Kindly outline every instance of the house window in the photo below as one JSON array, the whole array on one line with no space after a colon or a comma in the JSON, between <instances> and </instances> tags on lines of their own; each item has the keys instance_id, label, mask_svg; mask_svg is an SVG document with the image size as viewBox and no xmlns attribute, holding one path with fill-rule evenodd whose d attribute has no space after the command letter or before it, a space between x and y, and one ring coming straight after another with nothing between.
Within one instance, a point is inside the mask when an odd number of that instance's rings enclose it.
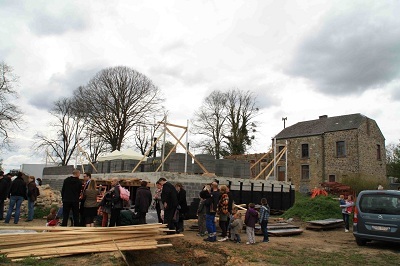
<instances>
[{"instance_id":1,"label":"house window","mask_svg":"<svg viewBox=\"0 0 400 266\"><path fill-rule=\"evenodd\" d=\"M336 151L337 157L345 157L346 155L345 142L343 141L340 141L336 142Z\"/></svg>"},{"instance_id":2,"label":"house window","mask_svg":"<svg viewBox=\"0 0 400 266\"><path fill-rule=\"evenodd\" d=\"M335 182L336 180L335 175L329 175L329 182Z\"/></svg>"},{"instance_id":3,"label":"house window","mask_svg":"<svg viewBox=\"0 0 400 266\"><path fill-rule=\"evenodd\" d=\"M381 147L378 143L377 148L377 160L381 160Z\"/></svg>"},{"instance_id":4,"label":"house window","mask_svg":"<svg viewBox=\"0 0 400 266\"><path fill-rule=\"evenodd\" d=\"M285 147L286 146L279 146L278 149L278 153L282 151ZM281 158L283 160L287 159L286 158L286 153L285 155L286 151Z\"/></svg>"},{"instance_id":5,"label":"house window","mask_svg":"<svg viewBox=\"0 0 400 266\"><path fill-rule=\"evenodd\" d=\"M309 145L307 144L302 144L302 152L301 154L302 158L309 158Z\"/></svg>"},{"instance_id":6,"label":"house window","mask_svg":"<svg viewBox=\"0 0 400 266\"><path fill-rule=\"evenodd\" d=\"M310 177L309 165L302 165L301 168L301 178L304 180L311 178Z\"/></svg>"}]
</instances>

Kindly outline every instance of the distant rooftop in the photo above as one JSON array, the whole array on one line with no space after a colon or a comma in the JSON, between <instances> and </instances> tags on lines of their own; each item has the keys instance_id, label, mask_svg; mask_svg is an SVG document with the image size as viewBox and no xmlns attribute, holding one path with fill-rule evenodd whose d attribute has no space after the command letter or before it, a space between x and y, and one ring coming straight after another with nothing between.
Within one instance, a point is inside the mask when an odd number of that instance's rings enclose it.
<instances>
[{"instance_id":1,"label":"distant rooftop","mask_svg":"<svg viewBox=\"0 0 400 266\"><path fill-rule=\"evenodd\" d=\"M299 122L282 130L282 131L275 136L276 139L283 139L308 136L321 135L324 133L330 132L341 131L346 130L357 129L365 119L369 119L367 117L358 113L354 114L333 117L329 117L326 115L320 116L319 119L307 121Z\"/></svg>"}]
</instances>

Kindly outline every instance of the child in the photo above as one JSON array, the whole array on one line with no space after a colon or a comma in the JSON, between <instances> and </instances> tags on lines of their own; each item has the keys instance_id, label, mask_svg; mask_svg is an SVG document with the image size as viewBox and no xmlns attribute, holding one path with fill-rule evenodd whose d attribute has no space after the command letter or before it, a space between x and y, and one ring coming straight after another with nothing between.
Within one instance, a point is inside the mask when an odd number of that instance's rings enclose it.
<instances>
[{"instance_id":1,"label":"child","mask_svg":"<svg viewBox=\"0 0 400 266\"><path fill-rule=\"evenodd\" d=\"M259 224L261 225L261 229L263 234L263 242L268 244L269 240L267 226L268 225L268 221L270 214L270 208L267 202L267 200L266 198L262 198L261 201L260 215Z\"/></svg>"},{"instance_id":2,"label":"child","mask_svg":"<svg viewBox=\"0 0 400 266\"><path fill-rule=\"evenodd\" d=\"M58 225L59 219L57 216L56 208L51 208L50 211L49 215L47 217L47 221L46 226L54 226Z\"/></svg>"},{"instance_id":3,"label":"child","mask_svg":"<svg viewBox=\"0 0 400 266\"><path fill-rule=\"evenodd\" d=\"M232 208L232 214L230 214L228 227L228 231L230 236L230 240L233 241L234 241L234 236L231 231L231 225L234 219L234 215L238 212L238 208L236 206Z\"/></svg>"},{"instance_id":4,"label":"child","mask_svg":"<svg viewBox=\"0 0 400 266\"><path fill-rule=\"evenodd\" d=\"M255 208L255 204L253 203L249 203L248 208L245 215L246 233L248 238L248 242L245 243L248 244L255 244L255 224L257 223L258 217L258 212L253 208Z\"/></svg>"},{"instance_id":5,"label":"child","mask_svg":"<svg viewBox=\"0 0 400 266\"><path fill-rule=\"evenodd\" d=\"M231 229L231 238L232 236L235 243L240 243L241 241L240 234L241 230L243 227L243 222L241 213L237 212L236 212L233 217L230 225Z\"/></svg>"},{"instance_id":6,"label":"child","mask_svg":"<svg viewBox=\"0 0 400 266\"><path fill-rule=\"evenodd\" d=\"M204 205L204 203L206 199L208 194L209 194L208 191L202 190L200 193L200 202L197 210L198 222L199 234L198 232L197 236L204 236L206 233L206 209Z\"/></svg>"}]
</instances>

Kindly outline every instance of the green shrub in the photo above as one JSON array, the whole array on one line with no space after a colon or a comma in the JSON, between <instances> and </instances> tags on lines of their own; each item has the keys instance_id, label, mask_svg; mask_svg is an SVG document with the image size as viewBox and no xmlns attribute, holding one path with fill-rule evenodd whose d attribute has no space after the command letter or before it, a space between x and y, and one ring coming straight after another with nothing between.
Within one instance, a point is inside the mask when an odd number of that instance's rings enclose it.
<instances>
[{"instance_id":1,"label":"green shrub","mask_svg":"<svg viewBox=\"0 0 400 266\"><path fill-rule=\"evenodd\" d=\"M312 198L306 195L300 193L296 193L296 197L295 204L281 216L286 219L291 218L298 218L304 221L319 220L331 218L342 218L341 210L338 200L334 199L330 196L318 196L312 199Z\"/></svg>"}]
</instances>

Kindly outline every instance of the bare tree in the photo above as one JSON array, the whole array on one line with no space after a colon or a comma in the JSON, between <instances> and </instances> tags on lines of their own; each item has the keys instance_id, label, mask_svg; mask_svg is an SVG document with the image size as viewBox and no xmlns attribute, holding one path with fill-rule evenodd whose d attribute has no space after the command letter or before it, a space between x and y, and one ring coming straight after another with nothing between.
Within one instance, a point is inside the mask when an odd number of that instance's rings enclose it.
<instances>
[{"instance_id":1,"label":"bare tree","mask_svg":"<svg viewBox=\"0 0 400 266\"><path fill-rule=\"evenodd\" d=\"M22 119L22 112L13 102L18 96L13 86L17 83L18 79L13 73L13 69L2 61L0 64L0 133L1 145L9 145L9 132L14 129L19 128L19 124Z\"/></svg>"},{"instance_id":2,"label":"bare tree","mask_svg":"<svg viewBox=\"0 0 400 266\"><path fill-rule=\"evenodd\" d=\"M195 112L195 117L192 121L192 133L205 136L200 142L196 144L196 148L201 148L203 152L215 155L218 160L222 156L238 154L242 154L246 151L247 147L251 145L251 141L254 136L251 136L249 132L253 131L254 118L259 110L255 106L255 98L250 91L244 92L237 89L233 89L225 93L218 91L213 91L204 101L198 112Z\"/></svg>"},{"instance_id":3,"label":"bare tree","mask_svg":"<svg viewBox=\"0 0 400 266\"><path fill-rule=\"evenodd\" d=\"M62 98L54 103L54 108L49 112L55 117L56 121L50 125L56 131L56 135L53 137L38 133L36 135L37 142L36 149L48 150L51 155L59 160L59 165L67 165L72 157L75 153L84 127L83 119L76 115L73 108L74 104L73 100L66 98Z\"/></svg>"},{"instance_id":4,"label":"bare tree","mask_svg":"<svg viewBox=\"0 0 400 266\"><path fill-rule=\"evenodd\" d=\"M256 101L254 95L249 91L244 92L238 89L233 89L226 93L227 100L226 105L228 115L227 116L227 120L229 129L229 133L225 136L229 154L233 155L244 154L246 151L248 146L250 146L254 137L249 135L249 130L251 126L254 122L253 120L257 114L259 110L256 106Z\"/></svg>"},{"instance_id":5,"label":"bare tree","mask_svg":"<svg viewBox=\"0 0 400 266\"><path fill-rule=\"evenodd\" d=\"M226 134L227 129L226 122L227 118L226 105L226 94L219 91L214 91L207 97L206 97L199 111L195 112L191 130L194 134L198 134L205 137L194 147L201 148L205 152L216 156L217 159L219 159L223 152L222 148L224 135Z\"/></svg>"},{"instance_id":6,"label":"bare tree","mask_svg":"<svg viewBox=\"0 0 400 266\"><path fill-rule=\"evenodd\" d=\"M147 121L155 111L162 110L160 92L158 88L144 75L130 68L121 66L102 70L93 77L85 87L80 87L74 92L75 100L84 110L87 119L92 126L91 129L95 134L102 137L111 147L111 151L120 150L125 139L131 130L142 121Z\"/></svg>"},{"instance_id":7,"label":"bare tree","mask_svg":"<svg viewBox=\"0 0 400 266\"><path fill-rule=\"evenodd\" d=\"M102 137L95 134L87 124L83 133L83 137L82 141L81 146L88 155L92 163L96 162L97 160L100 155L105 153L110 150L110 148Z\"/></svg>"}]
</instances>

